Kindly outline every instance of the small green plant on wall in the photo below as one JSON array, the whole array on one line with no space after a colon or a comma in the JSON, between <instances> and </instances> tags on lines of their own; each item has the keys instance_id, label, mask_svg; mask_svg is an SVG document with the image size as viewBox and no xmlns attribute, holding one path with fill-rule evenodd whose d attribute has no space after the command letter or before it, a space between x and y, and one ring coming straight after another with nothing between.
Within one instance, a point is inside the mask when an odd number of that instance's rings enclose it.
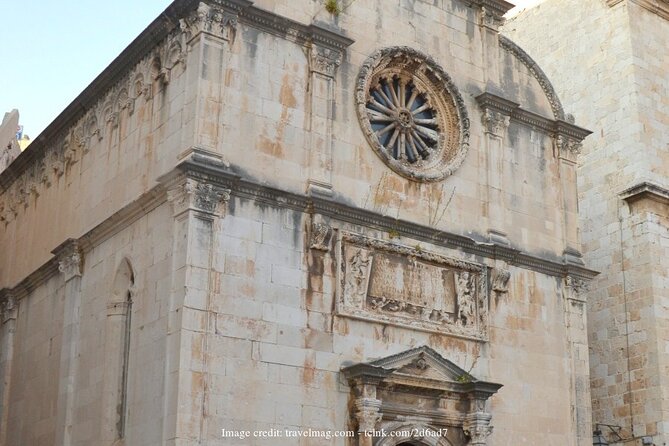
<instances>
[{"instance_id":1,"label":"small green plant on wall","mask_svg":"<svg viewBox=\"0 0 669 446\"><path fill-rule=\"evenodd\" d=\"M338 16L341 11L341 9L338 0L326 0L325 3L325 8L327 12L336 16L337 14Z\"/></svg>"}]
</instances>

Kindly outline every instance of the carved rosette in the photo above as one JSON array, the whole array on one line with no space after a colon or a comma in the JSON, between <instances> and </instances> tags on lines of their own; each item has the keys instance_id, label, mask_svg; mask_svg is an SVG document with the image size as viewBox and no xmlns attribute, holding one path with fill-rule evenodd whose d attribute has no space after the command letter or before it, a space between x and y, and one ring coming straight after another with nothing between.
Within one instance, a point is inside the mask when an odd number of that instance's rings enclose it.
<instances>
[{"instance_id":1,"label":"carved rosette","mask_svg":"<svg viewBox=\"0 0 669 446\"><path fill-rule=\"evenodd\" d=\"M310 70L327 77L334 78L337 68L341 64L343 55L341 51L322 47L315 44L311 44L308 49L309 55Z\"/></svg>"},{"instance_id":2,"label":"carved rosette","mask_svg":"<svg viewBox=\"0 0 669 446\"><path fill-rule=\"evenodd\" d=\"M230 190L207 182L190 178L186 178L184 182L174 187L168 191L168 199L172 202L175 216L187 211L195 211L206 214L219 215L219 205L223 202L227 202L230 198Z\"/></svg>"},{"instance_id":3,"label":"carved rosette","mask_svg":"<svg viewBox=\"0 0 669 446\"><path fill-rule=\"evenodd\" d=\"M390 168L407 178L417 181L439 181L452 174L462 163L469 147L469 121L463 98L448 74L430 57L414 49L406 47L390 47L375 52L364 63L357 79L356 98L358 117L364 134L375 152Z\"/></svg>"}]
</instances>

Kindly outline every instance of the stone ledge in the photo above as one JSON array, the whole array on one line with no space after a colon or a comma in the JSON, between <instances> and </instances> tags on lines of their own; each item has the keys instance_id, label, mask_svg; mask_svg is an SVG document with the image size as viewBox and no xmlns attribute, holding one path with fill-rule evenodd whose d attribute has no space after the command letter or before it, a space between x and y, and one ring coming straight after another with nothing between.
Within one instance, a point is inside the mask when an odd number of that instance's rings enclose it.
<instances>
[{"instance_id":1,"label":"stone ledge","mask_svg":"<svg viewBox=\"0 0 669 446\"><path fill-rule=\"evenodd\" d=\"M520 123L543 130L547 133L554 135L561 135L571 137L580 142L593 132L561 119L551 119L530 111L523 109L519 104L489 92L484 92L475 98L481 108L494 110L510 117L512 121Z\"/></svg>"},{"instance_id":2,"label":"stone ledge","mask_svg":"<svg viewBox=\"0 0 669 446\"><path fill-rule=\"evenodd\" d=\"M669 0L630 0L630 1L655 14L664 19L669 20ZM625 0L606 0L607 6L611 7L615 6L624 1Z\"/></svg>"},{"instance_id":3,"label":"stone ledge","mask_svg":"<svg viewBox=\"0 0 669 446\"><path fill-rule=\"evenodd\" d=\"M643 181L626 189L619 193L620 198L630 204L640 200L648 199L660 203L669 205L669 189L647 181Z\"/></svg>"},{"instance_id":4,"label":"stone ledge","mask_svg":"<svg viewBox=\"0 0 669 446\"><path fill-rule=\"evenodd\" d=\"M400 235L432 244L439 247L459 250L465 253L496 260L503 260L511 265L556 277L571 276L585 280L593 279L598 273L572 261L565 255L548 258L526 253L505 244L481 242L469 237L444 231L436 231L431 227L383 215L342 202L333 197L301 195L244 179L222 160L217 160L210 155L195 149L174 170L161 178L162 182L114 214L80 237L75 239L84 254L89 251L167 201L167 187L181 175L187 175L231 190L231 195L249 199L279 208L286 208L307 213L317 213L337 221L361 225L384 231L397 231ZM53 257L13 287L5 289L18 299L24 297L58 272L58 257Z\"/></svg>"}]
</instances>

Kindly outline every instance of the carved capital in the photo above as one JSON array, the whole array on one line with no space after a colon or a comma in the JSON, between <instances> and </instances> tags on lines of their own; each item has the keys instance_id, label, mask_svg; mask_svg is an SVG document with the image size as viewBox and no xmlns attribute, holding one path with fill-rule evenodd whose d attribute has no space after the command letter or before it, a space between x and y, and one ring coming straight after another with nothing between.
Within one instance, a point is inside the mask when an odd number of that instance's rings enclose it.
<instances>
[{"instance_id":1,"label":"carved capital","mask_svg":"<svg viewBox=\"0 0 669 446\"><path fill-rule=\"evenodd\" d=\"M565 279L564 288L564 297L567 299L576 301L581 302L586 302L585 294L587 291L587 282L579 278L571 276L567 276Z\"/></svg>"},{"instance_id":2,"label":"carved capital","mask_svg":"<svg viewBox=\"0 0 669 446\"><path fill-rule=\"evenodd\" d=\"M375 430L377 423L381 420L382 415L380 411L381 401L375 398L357 398L354 403L356 410L355 415L358 425L358 432L361 433L371 432Z\"/></svg>"},{"instance_id":3,"label":"carved capital","mask_svg":"<svg viewBox=\"0 0 669 446\"><path fill-rule=\"evenodd\" d=\"M234 40L237 24L238 26L238 9L227 10L219 6L200 3L197 9L185 18L180 20L180 28L184 34L186 43L189 42L201 33L205 33L229 41Z\"/></svg>"},{"instance_id":4,"label":"carved capital","mask_svg":"<svg viewBox=\"0 0 669 446\"><path fill-rule=\"evenodd\" d=\"M476 411L474 412L470 412L466 417L463 426L463 431L470 441L466 444L470 446L485 446L487 443L487 437L492 433L493 429L490 423L492 416L489 414L482 411Z\"/></svg>"},{"instance_id":5,"label":"carved capital","mask_svg":"<svg viewBox=\"0 0 669 446\"><path fill-rule=\"evenodd\" d=\"M310 242L309 246L312 249L324 251L329 251L330 247L330 243L332 235L332 228L324 223L318 223L314 222L311 227Z\"/></svg>"},{"instance_id":6,"label":"carved capital","mask_svg":"<svg viewBox=\"0 0 669 446\"><path fill-rule=\"evenodd\" d=\"M560 155L566 157L566 158L575 160L577 156L581 153L582 148L582 144L579 140L563 135L558 135L555 139L556 146L559 151Z\"/></svg>"},{"instance_id":7,"label":"carved capital","mask_svg":"<svg viewBox=\"0 0 669 446\"><path fill-rule=\"evenodd\" d=\"M66 282L75 277L80 277L83 269L83 253L77 240L69 239L52 252L58 259L58 268L61 273L63 273Z\"/></svg>"},{"instance_id":8,"label":"carved capital","mask_svg":"<svg viewBox=\"0 0 669 446\"><path fill-rule=\"evenodd\" d=\"M498 12L484 6L481 8L480 19L480 23L482 26L490 28L497 31L504 22L504 18Z\"/></svg>"},{"instance_id":9,"label":"carved capital","mask_svg":"<svg viewBox=\"0 0 669 446\"><path fill-rule=\"evenodd\" d=\"M2 322L6 323L13 320L16 320L17 316L18 308L17 301L15 297L12 293L5 289L6 290L0 290L0 310L2 314Z\"/></svg>"},{"instance_id":10,"label":"carved capital","mask_svg":"<svg viewBox=\"0 0 669 446\"><path fill-rule=\"evenodd\" d=\"M310 71L321 74L325 76L334 78L336 71L342 60L342 52L336 49L326 48L313 44L309 48L309 61Z\"/></svg>"},{"instance_id":11,"label":"carved capital","mask_svg":"<svg viewBox=\"0 0 669 446\"><path fill-rule=\"evenodd\" d=\"M507 129L510 123L510 116L489 108L485 108L482 118L482 122L484 126L485 132L499 138L504 138Z\"/></svg>"},{"instance_id":12,"label":"carved capital","mask_svg":"<svg viewBox=\"0 0 669 446\"><path fill-rule=\"evenodd\" d=\"M175 186L168 191L168 199L173 203L175 216L187 211L196 211L202 213L216 215L220 215L219 208L220 203L229 201L230 195L230 190L215 185L204 181L191 178L186 178L184 182Z\"/></svg>"}]
</instances>

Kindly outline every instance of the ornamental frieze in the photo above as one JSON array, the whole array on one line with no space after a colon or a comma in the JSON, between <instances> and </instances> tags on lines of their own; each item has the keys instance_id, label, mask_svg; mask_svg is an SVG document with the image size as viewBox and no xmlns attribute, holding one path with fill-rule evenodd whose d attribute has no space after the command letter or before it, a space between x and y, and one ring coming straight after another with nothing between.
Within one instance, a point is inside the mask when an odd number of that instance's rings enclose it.
<instances>
[{"instance_id":1,"label":"ornamental frieze","mask_svg":"<svg viewBox=\"0 0 669 446\"><path fill-rule=\"evenodd\" d=\"M338 244L339 272L337 306L338 315L408 327L481 340L486 340L488 323L488 289L487 268L483 265L451 258L425 251L419 247L410 247L346 232L342 232Z\"/></svg>"}]
</instances>

